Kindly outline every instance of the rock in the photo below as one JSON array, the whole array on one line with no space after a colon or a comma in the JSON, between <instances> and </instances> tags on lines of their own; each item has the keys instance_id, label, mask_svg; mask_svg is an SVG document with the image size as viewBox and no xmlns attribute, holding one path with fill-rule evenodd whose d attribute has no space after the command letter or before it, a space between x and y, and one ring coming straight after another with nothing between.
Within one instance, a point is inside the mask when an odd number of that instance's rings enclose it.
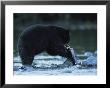
<instances>
[{"instance_id":1,"label":"rock","mask_svg":"<svg viewBox=\"0 0 110 88\"><path fill-rule=\"evenodd\" d=\"M84 55L89 57L90 56L94 55L93 54L92 52L85 52Z\"/></svg>"},{"instance_id":2,"label":"rock","mask_svg":"<svg viewBox=\"0 0 110 88\"><path fill-rule=\"evenodd\" d=\"M97 57L93 56L89 56L86 60L82 61L81 65L86 66L92 66L90 67L94 66L97 66Z\"/></svg>"}]
</instances>

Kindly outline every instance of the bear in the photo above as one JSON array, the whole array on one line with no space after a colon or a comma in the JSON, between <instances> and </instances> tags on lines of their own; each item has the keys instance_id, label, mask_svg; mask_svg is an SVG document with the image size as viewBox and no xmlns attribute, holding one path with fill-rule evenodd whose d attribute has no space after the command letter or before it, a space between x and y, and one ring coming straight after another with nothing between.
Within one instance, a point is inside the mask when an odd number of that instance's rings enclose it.
<instances>
[{"instance_id":1,"label":"bear","mask_svg":"<svg viewBox=\"0 0 110 88\"><path fill-rule=\"evenodd\" d=\"M36 25L32 25L26 28L20 35L17 46L18 48L18 52L22 62L22 65L32 65L34 58L34 56L45 51L46 52L50 55L54 55L52 56L58 55L64 57L66 57L68 61L72 62L73 65L75 65L75 61L71 53L71 50L68 48L67 47L70 40L69 32L70 31L62 27L53 25L40 25L34 24Z\"/></svg>"}]
</instances>

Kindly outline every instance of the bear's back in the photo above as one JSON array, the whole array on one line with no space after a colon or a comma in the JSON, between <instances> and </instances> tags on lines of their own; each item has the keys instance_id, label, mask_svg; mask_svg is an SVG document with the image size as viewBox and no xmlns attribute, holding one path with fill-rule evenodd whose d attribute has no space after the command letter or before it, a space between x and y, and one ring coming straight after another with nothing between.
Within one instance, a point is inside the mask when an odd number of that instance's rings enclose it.
<instances>
[{"instance_id":1,"label":"bear's back","mask_svg":"<svg viewBox=\"0 0 110 88\"><path fill-rule=\"evenodd\" d=\"M61 31L63 34L65 30L64 29L64 28L56 26L50 25L32 25L28 27L21 33L22 40L23 39L29 38L28 39L30 38L39 37L39 38L44 36L45 34L45 38L47 34L48 36L51 35L50 37L52 37L52 35L55 36L55 35L59 35L59 32L61 35Z\"/></svg>"}]
</instances>

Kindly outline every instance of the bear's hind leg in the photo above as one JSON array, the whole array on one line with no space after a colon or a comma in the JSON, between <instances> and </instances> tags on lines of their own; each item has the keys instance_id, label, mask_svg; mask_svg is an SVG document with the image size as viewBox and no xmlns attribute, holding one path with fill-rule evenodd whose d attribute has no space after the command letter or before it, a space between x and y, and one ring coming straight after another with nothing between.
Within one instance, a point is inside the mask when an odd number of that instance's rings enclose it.
<instances>
[{"instance_id":1,"label":"bear's hind leg","mask_svg":"<svg viewBox=\"0 0 110 88\"><path fill-rule=\"evenodd\" d=\"M22 65L32 65L34 58L34 54L30 51L29 51L26 49L21 49L20 51L19 49L19 53L22 63Z\"/></svg>"},{"instance_id":2,"label":"bear's hind leg","mask_svg":"<svg viewBox=\"0 0 110 88\"><path fill-rule=\"evenodd\" d=\"M26 65L29 66L27 65L32 65L34 57L23 57L21 58L22 62L22 65Z\"/></svg>"}]
</instances>

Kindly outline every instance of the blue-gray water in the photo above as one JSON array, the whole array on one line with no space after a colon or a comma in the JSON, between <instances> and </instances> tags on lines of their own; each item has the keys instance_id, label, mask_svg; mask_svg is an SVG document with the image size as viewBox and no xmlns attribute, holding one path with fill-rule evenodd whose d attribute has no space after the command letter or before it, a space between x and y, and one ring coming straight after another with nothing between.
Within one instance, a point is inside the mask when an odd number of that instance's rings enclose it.
<instances>
[{"instance_id":1,"label":"blue-gray water","mask_svg":"<svg viewBox=\"0 0 110 88\"><path fill-rule=\"evenodd\" d=\"M73 76L76 75L96 75L97 73L97 57L96 53L87 52L81 55L77 55L78 57L82 57L86 58L82 60L81 59L77 59L77 65L73 66L68 66L62 63L67 59L59 56L45 56L41 54L42 55L37 55L34 57L34 61L33 62L35 67L34 68L32 67L28 67L27 65L26 69L27 67L27 70L23 70L19 68L22 66L21 61L19 56L14 58L14 75L45 75L43 76L48 75L73 75Z\"/></svg>"}]
</instances>

